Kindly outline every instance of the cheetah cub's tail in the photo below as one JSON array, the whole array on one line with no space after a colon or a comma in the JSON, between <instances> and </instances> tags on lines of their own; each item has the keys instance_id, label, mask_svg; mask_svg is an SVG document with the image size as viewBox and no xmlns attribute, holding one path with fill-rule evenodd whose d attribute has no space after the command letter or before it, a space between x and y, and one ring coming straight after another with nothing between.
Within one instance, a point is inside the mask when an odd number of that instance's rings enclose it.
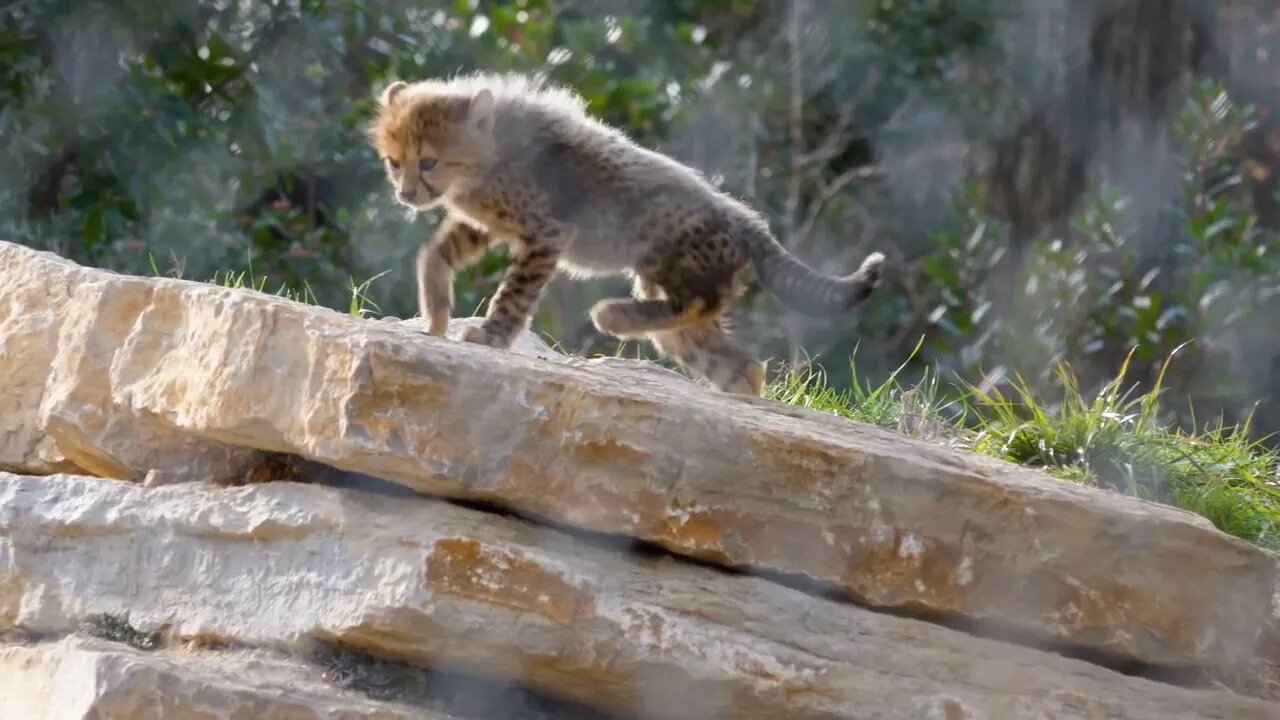
<instances>
[{"instance_id":1,"label":"cheetah cub's tail","mask_svg":"<svg viewBox=\"0 0 1280 720\"><path fill-rule=\"evenodd\" d=\"M817 272L788 252L769 231L756 228L748 233L748 253L762 285L785 305L796 311L812 316L831 316L853 308L868 297L880 285L884 256L879 252L873 252L866 256L858 269L849 275L838 278Z\"/></svg>"}]
</instances>

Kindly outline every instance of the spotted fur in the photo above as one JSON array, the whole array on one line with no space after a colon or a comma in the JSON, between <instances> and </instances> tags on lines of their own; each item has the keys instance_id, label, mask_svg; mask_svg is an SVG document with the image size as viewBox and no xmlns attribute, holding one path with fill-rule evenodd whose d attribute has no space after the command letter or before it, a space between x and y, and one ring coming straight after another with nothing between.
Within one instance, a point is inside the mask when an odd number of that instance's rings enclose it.
<instances>
[{"instance_id":1,"label":"spotted fur","mask_svg":"<svg viewBox=\"0 0 1280 720\"><path fill-rule=\"evenodd\" d=\"M481 325L469 328L462 340L506 348L527 324L543 289L559 268L576 277L627 276L634 280L633 298L602 300L591 309L591 319L599 331L621 338L645 338L693 374L704 377L722 391L760 395L765 367L729 336L723 316L745 287L750 271L787 306L812 315L835 314L849 310L870 295L880 282L883 255L871 252L855 273L841 278L819 274L787 252L775 239L761 215L711 185L699 172L639 145L588 114L580 97L563 88L520 75L475 74L447 80L392 83L384 90L368 135L382 159L399 201L420 211L443 205L449 218L419 252L419 306L432 334L443 334L452 311L454 274L500 242L512 248L513 259Z\"/></svg>"}]
</instances>

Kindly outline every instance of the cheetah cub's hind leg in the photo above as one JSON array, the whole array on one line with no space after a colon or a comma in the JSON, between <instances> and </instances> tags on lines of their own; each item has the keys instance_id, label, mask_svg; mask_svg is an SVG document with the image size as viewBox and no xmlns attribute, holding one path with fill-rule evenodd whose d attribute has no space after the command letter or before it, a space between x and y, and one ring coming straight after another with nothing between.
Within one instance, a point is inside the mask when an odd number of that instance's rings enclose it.
<instances>
[{"instance_id":1,"label":"cheetah cub's hind leg","mask_svg":"<svg viewBox=\"0 0 1280 720\"><path fill-rule=\"evenodd\" d=\"M590 312L592 323L598 331L621 339L642 339L652 332L672 331L691 326L701 320L707 309L704 301L697 299L681 302L662 299L641 300L619 299L606 299L595 304Z\"/></svg>"},{"instance_id":2,"label":"cheetah cub's hind leg","mask_svg":"<svg viewBox=\"0 0 1280 720\"><path fill-rule=\"evenodd\" d=\"M637 299L609 299L598 302L590 311L592 322L600 332L624 339L641 339L652 333L676 331L694 326L719 316L733 295L736 273L748 261L745 254L727 234L705 234L686 233L674 242L660 246L635 269L637 280L633 292Z\"/></svg>"},{"instance_id":3,"label":"cheetah cub's hind leg","mask_svg":"<svg viewBox=\"0 0 1280 720\"><path fill-rule=\"evenodd\" d=\"M697 323L707 307L702 300L682 301L669 299L664 291L652 280L638 275L634 280L632 294L635 299L604 299L595 304L590 312L591 320L598 331L621 339L638 340L646 339L654 332L677 330Z\"/></svg>"},{"instance_id":4,"label":"cheetah cub's hind leg","mask_svg":"<svg viewBox=\"0 0 1280 720\"><path fill-rule=\"evenodd\" d=\"M731 338L727 330L727 321L721 317L716 317L679 330L652 332L646 335L661 354L674 360L692 376L705 378L717 389L723 392L759 396L763 393L765 366ZM642 278L637 278L632 292L637 298L651 300L661 298L664 294L657 285Z\"/></svg>"},{"instance_id":5,"label":"cheetah cub's hind leg","mask_svg":"<svg viewBox=\"0 0 1280 720\"><path fill-rule=\"evenodd\" d=\"M653 332L673 331L693 326L719 311L721 303L718 298L709 300L706 296L699 297L687 291L679 292L664 291L662 283L642 275L637 278L632 292L636 299L606 299L595 304L590 311L591 320L598 331L622 339L643 339ZM677 288L684 288L688 285L673 285Z\"/></svg>"},{"instance_id":6,"label":"cheetah cub's hind leg","mask_svg":"<svg viewBox=\"0 0 1280 720\"><path fill-rule=\"evenodd\" d=\"M655 333L650 336L656 348L663 354L672 358L690 373L708 380L716 389L726 393L761 396L764 390L765 366L729 335L723 318L715 318L679 331Z\"/></svg>"}]
</instances>

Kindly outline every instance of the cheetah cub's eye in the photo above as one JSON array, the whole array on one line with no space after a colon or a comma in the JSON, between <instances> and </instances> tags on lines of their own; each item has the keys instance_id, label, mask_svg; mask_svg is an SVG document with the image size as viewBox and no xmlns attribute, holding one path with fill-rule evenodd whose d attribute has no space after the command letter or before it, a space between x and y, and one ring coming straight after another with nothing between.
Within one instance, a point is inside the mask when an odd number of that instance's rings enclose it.
<instances>
[{"instance_id":1,"label":"cheetah cub's eye","mask_svg":"<svg viewBox=\"0 0 1280 720\"><path fill-rule=\"evenodd\" d=\"M419 166L421 172L428 172L436 166L438 161L433 158L427 158L425 157L420 160Z\"/></svg>"},{"instance_id":2,"label":"cheetah cub's eye","mask_svg":"<svg viewBox=\"0 0 1280 720\"><path fill-rule=\"evenodd\" d=\"M393 170L398 170L400 167L400 163L396 160L388 158L386 161Z\"/></svg>"}]
</instances>

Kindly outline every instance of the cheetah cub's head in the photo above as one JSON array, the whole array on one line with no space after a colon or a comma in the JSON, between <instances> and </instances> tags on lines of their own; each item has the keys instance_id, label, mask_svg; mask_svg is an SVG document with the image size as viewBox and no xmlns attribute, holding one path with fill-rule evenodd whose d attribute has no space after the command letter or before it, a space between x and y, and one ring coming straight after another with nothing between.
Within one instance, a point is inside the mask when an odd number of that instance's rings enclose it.
<instances>
[{"instance_id":1,"label":"cheetah cub's head","mask_svg":"<svg viewBox=\"0 0 1280 720\"><path fill-rule=\"evenodd\" d=\"M376 116L368 128L370 141L382 160L399 202L418 210L430 209L477 181L492 166L494 151L494 97L487 88L463 96L436 81L424 81L412 84L395 80L382 92Z\"/></svg>"}]
</instances>

